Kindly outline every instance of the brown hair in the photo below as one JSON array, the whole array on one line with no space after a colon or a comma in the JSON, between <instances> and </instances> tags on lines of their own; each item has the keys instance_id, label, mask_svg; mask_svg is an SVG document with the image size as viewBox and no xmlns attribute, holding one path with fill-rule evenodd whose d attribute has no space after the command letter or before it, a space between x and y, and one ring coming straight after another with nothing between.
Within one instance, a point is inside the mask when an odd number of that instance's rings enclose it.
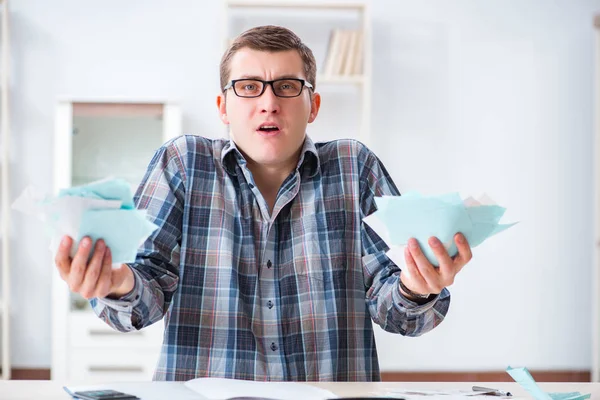
<instances>
[{"instance_id":1,"label":"brown hair","mask_svg":"<svg viewBox=\"0 0 600 400\"><path fill-rule=\"evenodd\" d=\"M301 40L297 35L290 30L279 26L267 25L252 28L244 32L236 38L226 51L221 60L220 67L220 78L221 90L229 83L230 67L231 60L235 53L241 49L246 48L259 51L274 52L292 50L297 50L304 64L304 71L307 81L311 83L316 89L316 61L312 52Z\"/></svg>"}]
</instances>

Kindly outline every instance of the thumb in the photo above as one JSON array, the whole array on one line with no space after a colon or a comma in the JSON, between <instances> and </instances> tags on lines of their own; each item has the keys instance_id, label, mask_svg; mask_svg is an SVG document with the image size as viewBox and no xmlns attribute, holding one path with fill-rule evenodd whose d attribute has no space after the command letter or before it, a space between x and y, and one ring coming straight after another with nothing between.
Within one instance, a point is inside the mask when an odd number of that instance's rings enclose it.
<instances>
[{"instance_id":1,"label":"thumb","mask_svg":"<svg viewBox=\"0 0 600 400\"><path fill-rule=\"evenodd\" d=\"M120 265L112 267L111 282L112 280L112 288L111 292L119 293L123 295L129 293L133 289L134 285L134 276L132 271L130 267L126 264L120 264Z\"/></svg>"}]
</instances>

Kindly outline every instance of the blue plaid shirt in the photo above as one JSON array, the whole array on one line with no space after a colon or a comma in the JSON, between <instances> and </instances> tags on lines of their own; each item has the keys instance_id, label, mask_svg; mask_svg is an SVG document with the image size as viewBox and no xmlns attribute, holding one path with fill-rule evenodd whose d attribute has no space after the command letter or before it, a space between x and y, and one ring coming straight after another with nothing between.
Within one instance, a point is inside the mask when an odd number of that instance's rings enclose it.
<instances>
[{"instance_id":1,"label":"blue plaid shirt","mask_svg":"<svg viewBox=\"0 0 600 400\"><path fill-rule=\"evenodd\" d=\"M387 331L409 336L418 336L432 329L442 321L449 307L450 295L446 290L422 306L403 298L399 290L399 268L386 256L387 246L361 219L375 211L375 195L400 195L384 166L370 150L357 141L341 140L315 144L307 136L297 167L282 184L272 212L256 186L244 158L233 142L225 139L211 140L196 136L182 136L167 143L156 152L135 197L136 207L147 210L149 218L160 227L142 244L134 264L135 288L120 300L92 299L92 305L98 316L119 331L137 330L164 319L165 331L161 354L154 376L155 380L186 380L206 376L256 380L287 381L378 381L380 376L372 321Z\"/></svg>"}]
</instances>

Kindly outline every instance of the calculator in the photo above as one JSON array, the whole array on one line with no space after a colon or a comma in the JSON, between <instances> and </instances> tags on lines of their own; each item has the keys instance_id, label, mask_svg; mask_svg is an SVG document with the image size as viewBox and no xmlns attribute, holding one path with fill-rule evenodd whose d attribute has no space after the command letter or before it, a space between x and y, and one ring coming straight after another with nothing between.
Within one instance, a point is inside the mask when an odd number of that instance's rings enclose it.
<instances>
[{"instance_id":1,"label":"calculator","mask_svg":"<svg viewBox=\"0 0 600 400\"><path fill-rule=\"evenodd\" d=\"M131 400L140 399L137 396L124 393L119 391L111 390L90 390L86 391L78 391L71 394L77 399L86 400Z\"/></svg>"}]
</instances>

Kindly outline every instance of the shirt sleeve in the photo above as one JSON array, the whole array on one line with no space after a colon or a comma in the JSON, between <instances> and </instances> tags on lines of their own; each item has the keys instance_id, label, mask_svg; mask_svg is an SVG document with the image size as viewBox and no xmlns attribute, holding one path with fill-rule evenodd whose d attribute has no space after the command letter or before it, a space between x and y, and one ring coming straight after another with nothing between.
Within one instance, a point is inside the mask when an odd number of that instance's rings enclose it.
<instances>
[{"instance_id":1,"label":"shirt sleeve","mask_svg":"<svg viewBox=\"0 0 600 400\"><path fill-rule=\"evenodd\" d=\"M418 304L404 297L399 290L399 280L400 268L387 257L386 253L389 249L383 240L365 223L361 221L361 232L363 263L363 270L366 288L366 303L373 321L389 332L401 334L407 336L419 336L433 329L441 323L448 311L450 300L450 292L446 289L425 304ZM364 156L358 158L366 160L362 166L360 179L361 207L362 219L376 211L375 197L385 195L400 195L399 191L382 163L374 154L364 147L360 153Z\"/></svg>"},{"instance_id":2,"label":"shirt sleeve","mask_svg":"<svg viewBox=\"0 0 600 400\"><path fill-rule=\"evenodd\" d=\"M124 332L140 329L161 320L169 307L179 281L179 265L186 177L182 155L187 153L184 139L180 138L166 143L154 155L134 197L136 208L147 210L147 219L159 226L139 248L135 262L128 264L134 273L135 283L132 291L119 299L92 299L90 303L95 313L109 325L115 329Z\"/></svg>"}]
</instances>

